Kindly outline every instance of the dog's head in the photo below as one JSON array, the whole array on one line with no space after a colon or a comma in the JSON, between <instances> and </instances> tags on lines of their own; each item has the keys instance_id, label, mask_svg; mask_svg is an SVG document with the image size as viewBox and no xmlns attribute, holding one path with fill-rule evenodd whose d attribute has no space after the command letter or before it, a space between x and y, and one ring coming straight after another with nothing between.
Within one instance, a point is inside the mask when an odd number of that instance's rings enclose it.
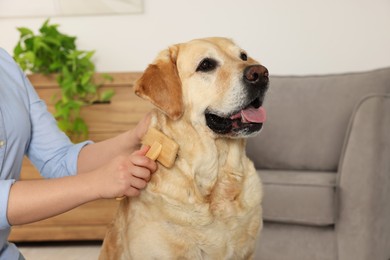
<instances>
[{"instance_id":1,"label":"dog's head","mask_svg":"<svg viewBox=\"0 0 390 260\"><path fill-rule=\"evenodd\" d=\"M184 116L194 127L203 127L219 136L232 137L245 137L253 135L260 131L265 120L265 111L262 106L265 93L268 87L268 70L253 59L249 57L245 51L226 38L206 38L194 40L186 43L174 45L160 53L153 64L149 65L140 79L136 82L135 89L136 94L150 101L167 115L172 120L179 120Z\"/></svg>"}]
</instances>

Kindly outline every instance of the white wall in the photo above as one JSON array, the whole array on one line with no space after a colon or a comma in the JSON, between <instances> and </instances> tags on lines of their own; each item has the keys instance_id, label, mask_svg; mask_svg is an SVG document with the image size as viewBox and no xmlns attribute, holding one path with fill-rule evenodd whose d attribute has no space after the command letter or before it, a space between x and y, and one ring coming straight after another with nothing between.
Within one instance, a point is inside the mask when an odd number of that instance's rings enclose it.
<instances>
[{"instance_id":1,"label":"white wall","mask_svg":"<svg viewBox=\"0 0 390 260\"><path fill-rule=\"evenodd\" d=\"M280 0L145 0L144 14L120 16L61 17L51 18L52 23L59 23L61 31L78 37L78 44L81 49L96 50L95 59L98 71L142 71L153 59L159 51L171 44L200 37L213 36L224 36L232 38L252 56L267 66L272 74L319 74L369 70L390 65L390 0L298 0L292 1ZM14 19L0 19L0 46L11 52L19 37L16 27L24 26L37 30L46 18Z\"/></svg>"}]
</instances>

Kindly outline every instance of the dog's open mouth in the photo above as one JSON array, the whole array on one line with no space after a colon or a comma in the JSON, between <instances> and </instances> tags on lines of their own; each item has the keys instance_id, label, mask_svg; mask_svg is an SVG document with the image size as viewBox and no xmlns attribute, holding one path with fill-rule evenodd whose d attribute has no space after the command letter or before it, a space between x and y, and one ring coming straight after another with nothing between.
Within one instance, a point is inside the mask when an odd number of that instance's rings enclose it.
<instances>
[{"instance_id":1,"label":"dog's open mouth","mask_svg":"<svg viewBox=\"0 0 390 260\"><path fill-rule=\"evenodd\" d=\"M266 114L265 110L262 106L260 99L256 97L256 99L249 104L249 105L238 111L236 111L227 116L222 116L207 110L205 114L206 118L206 122L209 128L216 133L220 135L242 136L249 135L253 133L261 130L262 126L266 119Z\"/></svg>"}]
</instances>

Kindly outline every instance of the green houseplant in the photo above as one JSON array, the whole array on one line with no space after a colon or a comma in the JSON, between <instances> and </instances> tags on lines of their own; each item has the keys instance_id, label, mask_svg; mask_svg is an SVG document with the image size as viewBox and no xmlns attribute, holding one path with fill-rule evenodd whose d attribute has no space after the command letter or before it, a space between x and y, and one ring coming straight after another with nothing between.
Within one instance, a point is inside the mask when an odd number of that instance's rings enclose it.
<instances>
[{"instance_id":1,"label":"green houseplant","mask_svg":"<svg viewBox=\"0 0 390 260\"><path fill-rule=\"evenodd\" d=\"M78 50L76 44L76 37L67 35L62 33L58 30L59 25L55 24L49 24L49 20L46 20L39 30L39 34L36 34L30 29L23 27L17 28L20 33L20 37L14 49L14 59L24 71L28 71L32 73L51 74L57 74L56 78L61 90L61 96L54 96L55 108L55 114L59 127L73 139L84 138L88 136L88 128L84 120L80 115L80 108L99 102L108 102L114 94L113 90L99 91L102 83L98 84L92 79L95 72L95 67L92 58L94 51L88 51ZM105 80L110 80L110 76L105 75Z\"/></svg>"}]
</instances>

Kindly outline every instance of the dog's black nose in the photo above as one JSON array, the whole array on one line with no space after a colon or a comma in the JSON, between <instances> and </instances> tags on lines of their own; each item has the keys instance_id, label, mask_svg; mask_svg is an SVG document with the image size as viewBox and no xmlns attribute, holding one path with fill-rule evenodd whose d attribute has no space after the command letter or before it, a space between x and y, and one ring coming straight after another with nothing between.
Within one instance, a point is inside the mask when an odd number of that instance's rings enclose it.
<instances>
[{"instance_id":1,"label":"dog's black nose","mask_svg":"<svg viewBox=\"0 0 390 260\"><path fill-rule=\"evenodd\" d=\"M269 80L268 75L269 77L269 73L267 69L267 68L261 65L251 65L253 66L248 66L244 71L244 80L248 83L255 86L260 86L267 85Z\"/></svg>"}]
</instances>

